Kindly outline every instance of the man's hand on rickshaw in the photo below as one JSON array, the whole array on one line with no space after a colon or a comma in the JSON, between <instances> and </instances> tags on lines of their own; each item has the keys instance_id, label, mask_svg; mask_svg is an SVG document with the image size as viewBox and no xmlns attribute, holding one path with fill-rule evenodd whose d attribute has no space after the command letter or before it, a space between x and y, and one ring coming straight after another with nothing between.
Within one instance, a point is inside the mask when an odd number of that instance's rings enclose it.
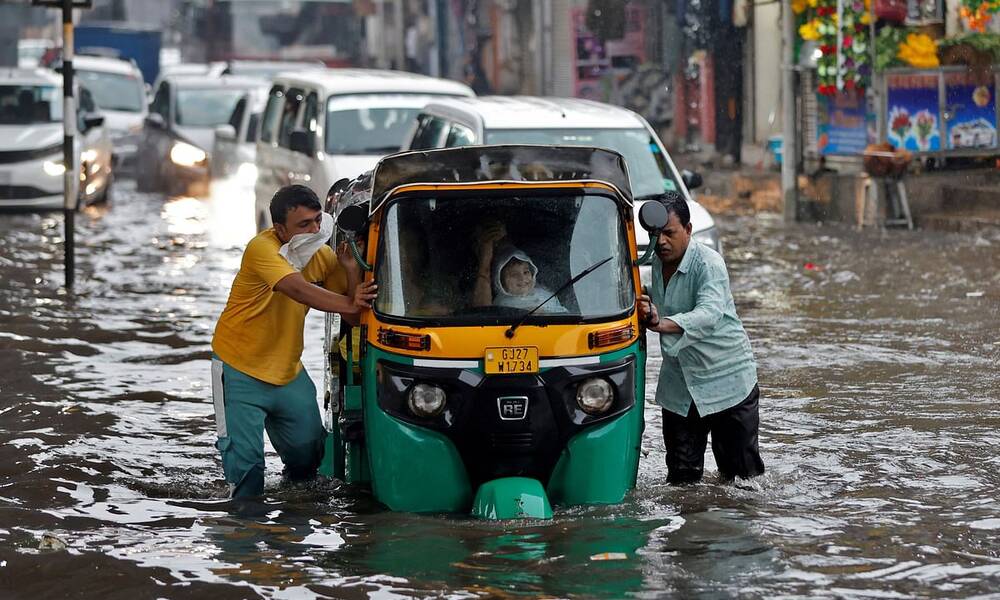
<instances>
[{"instance_id":1,"label":"man's hand on rickshaw","mask_svg":"<svg viewBox=\"0 0 1000 600\"><path fill-rule=\"evenodd\" d=\"M650 329L654 329L658 326L660 321L656 307L647 294L641 294L638 300L638 307L640 319L643 325Z\"/></svg>"},{"instance_id":2,"label":"man's hand on rickshaw","mask_svg":"<svg viewBox=\"0 0 1000 600\"><path fill-rule=\"evenodd\" d=\"M352 306L355 312L361 312L371 307L371 303L377 296L377 284L373 281L359 283L351 296Z\"/></svg>"},{"instance_id":3,"label":"man's hand on rickshaw","mask_svg":"<svg viewBox=\"0 0 1000 600\"><path fill-rule=\"evenodd\" d=\"M341 242L336 249L336 253L337 259L340 265L347 270L360 273L361 268L350 249L347 242ZM365 251L365 241L359 239L354 241L358 249L359 253L363 256Z\"/></svg>"}]
</instances>

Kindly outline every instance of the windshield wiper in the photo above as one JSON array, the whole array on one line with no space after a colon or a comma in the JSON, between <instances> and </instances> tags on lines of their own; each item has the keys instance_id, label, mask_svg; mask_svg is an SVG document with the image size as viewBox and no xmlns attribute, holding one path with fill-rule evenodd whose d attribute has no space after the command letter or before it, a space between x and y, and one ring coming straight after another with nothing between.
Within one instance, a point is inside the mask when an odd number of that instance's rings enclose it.
<instances>
[{"instance_id":1,"label":"windshield wiper","mask_svg":"<svg viewBox=\"0 0 1000 600\"><path fill-rule=\"evenodd\" d=\"M505 335L508 339L513 338L515 331L519 327L533 314L548 302L568 287L577 282L587 275L606 263L613 259L613 255L607 258L602 260L581 272L563 284L551 295L533 309L525 314L514 324L506 330Z\"/></svg>"}]
</instances>

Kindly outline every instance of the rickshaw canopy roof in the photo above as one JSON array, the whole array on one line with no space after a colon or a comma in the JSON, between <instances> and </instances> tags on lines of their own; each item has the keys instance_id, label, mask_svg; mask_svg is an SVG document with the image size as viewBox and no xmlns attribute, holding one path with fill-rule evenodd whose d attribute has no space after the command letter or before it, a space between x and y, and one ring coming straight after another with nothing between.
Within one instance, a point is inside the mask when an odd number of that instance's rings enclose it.
<instances>
[{"instance_id":1,"label":"rickshaw canopy roof","mask_svg":"<svg viewBox=\"0 0 1000 600\"><path fill-rule=\"evenodd\" d=\"M468 146L437 150L404 152L385 157L375 166L371 185L370 214L374 213L391 193L402 186L419 184L494 183L531 183L535 184L575 182L597 182L607 184L617 190L622 201L631 206L633 201L626 164L622 155L612 150L578 146L521 145L494 145L490 146Z\"/></svg>"}]
</instances>

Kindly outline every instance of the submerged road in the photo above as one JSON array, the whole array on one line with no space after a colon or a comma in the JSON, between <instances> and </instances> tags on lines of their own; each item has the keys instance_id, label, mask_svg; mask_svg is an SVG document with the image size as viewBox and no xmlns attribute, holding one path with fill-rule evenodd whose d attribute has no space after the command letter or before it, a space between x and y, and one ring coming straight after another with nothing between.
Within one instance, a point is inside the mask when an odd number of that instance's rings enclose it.
<instances>
[{"instance_id":1,"label":"submerged road","mask_svg":"<svg viewBox=\"0 0 1000 600\"><path fill-rule=\"evenodd\" d=\"M209 384L209 341L246 242L253 235L252 191L220 185L209 199L144 195L122 182L111 208L78 216L78 287L74 297L63 295L60 215L0 214L0 597L202 598L531 597L613 598L798 596L864 598L992 596L1000 586L1000 239L924 232L855 232L841 227L783 226L775 216L720 218L736 301L758 358L761 387L761 443L768 474L744 487L720 484L709 456L707 480L691 487L666 487L658 411L649 401L638 489L620 506L558 509L552 522L487 523L458 518L396 514L381 510L366 494L329 480L292 489L280 486L277 456L269 455L267 502L254 512L231 511L216 452ZM320 381L322 318L308 319L306 366ZM659 360L654 351L646 371L652 394ZM624 551L626 560L596 562L591 555Z\"/></svg>"}]
</instances>

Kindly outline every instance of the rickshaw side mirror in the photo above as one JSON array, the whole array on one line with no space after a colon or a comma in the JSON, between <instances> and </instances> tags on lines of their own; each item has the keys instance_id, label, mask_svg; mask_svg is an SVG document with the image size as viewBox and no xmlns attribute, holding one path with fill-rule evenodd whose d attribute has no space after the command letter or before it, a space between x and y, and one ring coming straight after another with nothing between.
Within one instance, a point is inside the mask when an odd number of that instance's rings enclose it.
<instances>
[{"instance_id":1,"label":"rickshaw side mirror","mask_svg":"<svg viewBox=\"0 0 1000 600\"><path fill-rule=\"evenodd\" d=\"M703 185L703 176L699 173L690 171L686 169L682 171L682 179L688 190L693 190L699 188Z\"/></svg>"},{"instance_id":2,"label":"rickshaw side mirror","mask_svg":"<svg viewBox=\"0 0 1000 600\"><path fill-rule=\"evenodd\" d=\"M666 226L669 218L667 209L662 203L656 200L645 201L639 209L639 221L641 226L648 232L653 233L660 231Z\"/></svg>"},{"instance_id":3,"label":"rickshaw side mirror","mask_svg":"<svg viewBox=\"0 0 1000 600\"><path fill-rule=\"evenodd\" d=\"M343 233L355 236L362 234L368 226L368 217L367 210L361 205L350 205L341 210L337 217L337 226Z\"/></svg>"}]
</instances>

